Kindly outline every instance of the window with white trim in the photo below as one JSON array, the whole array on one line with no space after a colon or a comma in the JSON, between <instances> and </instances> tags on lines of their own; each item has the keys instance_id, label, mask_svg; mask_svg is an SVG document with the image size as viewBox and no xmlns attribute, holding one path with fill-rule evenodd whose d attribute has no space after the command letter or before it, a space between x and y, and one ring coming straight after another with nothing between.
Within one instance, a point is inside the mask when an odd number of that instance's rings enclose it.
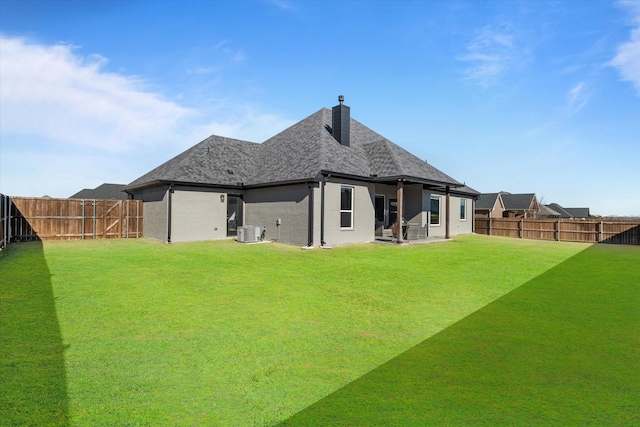
<instances>
[{"instance_id":1,"label":"window with white trim","mask_svg":"<svg viewBox=\"0 0 640 427\"><path fill-rule=\"evenodd\" d=\"M353 198L354 188L347 186L341 186L340 203L340 227L343 229L353 229L353 205L354 207Z\"/></svg>"},{"instance_id":2,"label":"window with white trim","mask_svg":"<svg viewBox=\"0 0 640 427\"><path fill-rule=\"evenodd\" d=\"M432 195L430 198L430 217L429 221L430 225L440 225L440 203L441 197Z\"/></svg>"},{"instance_id":3,"label":"window with white trim","mask_svg":"<svg viewBox=\"0 0 640 427\"><path fill-rule=\"evenodd\" d=\"M461 199L460 202L460 220L462 221L466 221L466 199Z\"/></svg>"}]
</instances>

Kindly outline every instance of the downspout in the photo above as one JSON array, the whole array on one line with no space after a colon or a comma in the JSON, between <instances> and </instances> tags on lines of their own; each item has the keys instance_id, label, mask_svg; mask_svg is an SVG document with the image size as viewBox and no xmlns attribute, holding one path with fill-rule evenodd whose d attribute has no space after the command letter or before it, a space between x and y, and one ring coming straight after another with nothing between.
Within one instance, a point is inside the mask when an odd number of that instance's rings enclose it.
<instances>
[{"instance_id":1,"label":"downspout","mask_svg":"<svg viewBox=\"0 0 640 427\"><path fill-rule=\"evenodd\" d=\"M448 239L450 238L450 187L446 185L446 202L445 229L445 238Z\"/></svg>"},{"instance_id":2,"label":"downspout","mask_svg":"<svg viewBox=\"0 0 640 427\"><path fill-rule=\"evenodd\" d=\"M313 247L313 241L314 223L313 219L314 213L314 200L313 196L314 192L314 183L309 183L307 184L309 191L309 205L308 209L309 213L308 224L308 247Z\"/></svg>"},{"instance_id":3,"label":"downspout","mask_svg":"<svg viewBox=\"0 0 640 427\"><path fill-rule=\"evenodd\" d=\"M171 243L171 225L172 213L171 215L172 209L172 194L174 190L173 189L173 183L169 185L167 193L168 195L167 219L167 243Z\"/></svg>"},{"instance_id":4,"label":"downspout","mask_svg":"<svg viewBox=\"0 0 640 427\"><path fill-rule=\"evenodd\" d=\"M323 175L321 191L321 209L320 228L320 232L321 246L325 246L326 244L324 237L325 237L324 228L325 230L325 191L327 176Z\"/></svg>"},{"instance_id":5,"label":"downspout","mask_svg":"<svg viewBox=\"0 0 640 427\"><path fill-rule=\"evenodd\" d=\"M475 208L476 200L472 198L471 200L472 202L472 211L471 209L472 215L472 228L471 232L475 234L476 229L475 216Z\"/></svg>"}]
</instances>

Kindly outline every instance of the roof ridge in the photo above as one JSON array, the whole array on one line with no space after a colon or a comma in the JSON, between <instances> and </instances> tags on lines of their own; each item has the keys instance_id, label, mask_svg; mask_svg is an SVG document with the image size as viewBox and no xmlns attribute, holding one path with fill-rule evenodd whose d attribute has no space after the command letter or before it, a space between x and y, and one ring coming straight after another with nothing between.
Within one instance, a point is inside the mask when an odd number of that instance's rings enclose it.
<instances>
[{"instance_id":1,"label":"roof ridge","mask_svg":"<svg viewBox=\"0 0 640 427\"><path fill-rule=\"evenodd\" d=\"M329 132L327 128L329 125L319 126L318 129L318 164L319 172L324 171L327 162L328 152L325 142L326 135L323 131ZM327 108L324 107L318 111L322 112L321 117L323 122L326 121L324 115L331 111Z\"/></svg>"},{"instance_id":2,"label":"roof ridge","mask_svg":"<svg viewBox=\"0 0 640 427\"><path fill-rule=\"evenodd\" d=\"M386 138L382 137L382 141L386 149L389 151L391 159L394 165L399 172L403 175L405 174L404 168L402 168L402 166L393 149L391 144L395 145L397 147L402 148L395 144L394 144Z\"/></svg>"}]
</instances>

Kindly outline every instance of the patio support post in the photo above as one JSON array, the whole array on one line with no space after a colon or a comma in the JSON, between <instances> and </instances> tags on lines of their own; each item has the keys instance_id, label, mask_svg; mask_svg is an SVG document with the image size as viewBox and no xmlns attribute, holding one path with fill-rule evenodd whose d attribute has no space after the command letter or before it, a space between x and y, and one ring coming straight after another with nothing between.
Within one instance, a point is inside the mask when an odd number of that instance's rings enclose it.
<instances>
[{"instance_id":1,"label":"patio support post","mask_svg":"<svg viewBox=\"0 0 640 427\"><path fill-rule=\"evenodd\" d=\"M403 224L402 226L403 218L403 181L400 179L398 179L397 188L397 244L403 244Z\"/></svg>"},{"instance_id":2,"label":"patio support post","mask_svg":"<svg viewBox=\"0 0 640 427\"><path fill-rule=\"evenodd\" d=\"M445 238L448 239L450 238L450 187L446 185L446 198L445 219Z\"/></svg>"}]
</instances>

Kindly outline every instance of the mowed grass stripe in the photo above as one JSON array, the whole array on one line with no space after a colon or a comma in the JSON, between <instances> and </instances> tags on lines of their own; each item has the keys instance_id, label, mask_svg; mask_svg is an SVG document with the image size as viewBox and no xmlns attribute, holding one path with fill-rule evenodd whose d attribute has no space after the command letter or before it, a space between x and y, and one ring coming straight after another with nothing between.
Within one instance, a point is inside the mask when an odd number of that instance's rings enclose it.
<instances>
[{"instance_id":1,"label":"mowed grass stripe","mask_svg":"<svg viewBox=\"0 0 640 427\"><path fill-rule=\"evenodd\" d=\"M41 277L40 289L50 289L46 302L54 309L64 347L64 371L59 376L67 385L62 401L71 425L265 425L277 423L368 372L582 250L585 245L492 238L480 236L462 236L450 242L405 247L362 245L310 251L275 244L243 245L228 241L165 245L144 239L45 243L38 256L46 261L47 277ZM21 287L17 271L2 277L10 294L20 293L8 324L24 322L18 312L30 317L30 289ZM27 253L33 245L14 245L0 264L12 261L12 256ZM27 340L38 339L33 323L15 330ZM0 417L20 424L22 418L3 406ZM19 411L32 414L37 400L23 399ZM14 358L29 358L12 347ZM26 384L42 379L23 376Z\"/></svg>"},{"instance_id":2,"label":"mowed grass stripe","mask_svg":"<svg viewBox=\"0 0 640 427\"><path fill-rule=\"evenodd\" d=\"M596 245L589 248L338 391L284 422L283 426L314 425L563 425L640 425L640 255L640 247Z\"/></svg>"}]
</instances>

